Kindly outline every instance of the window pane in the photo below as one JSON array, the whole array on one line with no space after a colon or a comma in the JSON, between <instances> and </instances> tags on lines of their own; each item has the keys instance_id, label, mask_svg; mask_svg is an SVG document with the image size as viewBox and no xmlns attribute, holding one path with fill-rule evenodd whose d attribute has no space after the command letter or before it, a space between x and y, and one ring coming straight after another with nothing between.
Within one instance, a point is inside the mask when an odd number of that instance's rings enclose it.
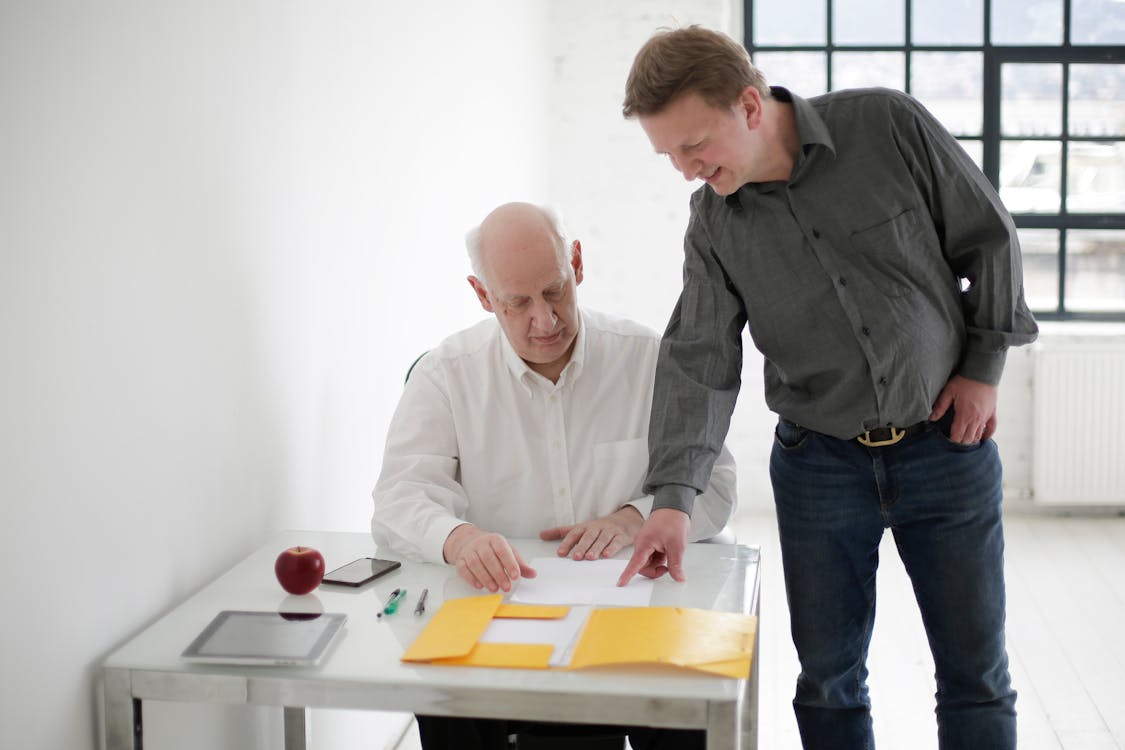
<instances>
[{"instance_id":1,"label":"window pane","mask_svg":"<svg viewBox=\"0 0 1125 750\"><path fill-rule=\"evenodd\" d=\"M1125 312L1125 230L1069 230L1067 238L1066 305L1068 311L1081 312Z\"/></svg>"},{"instance_id":2,"label":"window pane","mask_svg":"<svg viewBox=\"0 0 1125 750\"><path fill-rule=\"evenodd\" d=\"M1090 44L1117 45L1125 44L1125 4L1119 0L1072 0L1071 19L1071 31L1072 43L1077 45Z\"/></svg>"},{"instance_id":3,"label":"window pane","mask_svg":"<svg viewBox=\"0 0 1125 750\"><path fill-rule=\"evenodd\" d=\"M753 4L753 45L823 45L827 43L827 6L825 0L787 0L783 3L770 0L759 0Z\"/></svg>"},{"instance_id":4,"label":"window pane","mask_svg":"<svg viewBox=\"0 0 1125 750\"><path fill-rule=\"evenodd\" d=\"M769 83L783 86L803 97L809 97L825 93L827 89L827 65L825 52L758 52L753 55L754 64L761 70Z\"/></svg>"},{"instance_id":5,"label":"window pane","mask_svg":"<svg viewBox=\"0 0 1125 750\"><path fill-rule=\"evenodd\" d=\"M1035 44L1058 45L1062 43L1063 15L1063 0L992 0L991 37L994 44L1022 45Z\"/></svg>"},{"instance_id":6,"label":"window pane","mask_svg":"<svg viewBox=\"0 0 1125 750\"><path fill-rule=\"evenodd\" d=\"M841 52L833 54L833 90L849 88L868 87L877 86L905 90L905 61L903 52Z\"/></svg>"},{"instance_id":7,"label":"window pane","mask_svg":"<svg viewBox=\"0 0 1125 750\"><path fill-rule=\"evenodd\" d=\"M1070 134L1078 136L1116 136L1125 135L1125 64L1073 64L1070 68L1069 88L1070 102L1068 117ZM1125 9L1125 2L1118 4Z\"/></svg>"},{"instance_id":8,"label":"window pane","mask_svg":"<svg viewBox=\"0 0 1125 750\"><path fill-rule=\"evenodd\" d=\"M973 140L959 139L958 142L977 166L983 171L983 143L979 140Z\"/></svg>"},{"instance_id":9,"label":"window pane","mask_svg":"<svg viewBox=\"0 0 1125 750\"><path fill-rule=\"evenodd\" d=\"M974 52L917 52L913 54L911 70L911 92L955 135L980 135L982 131L983 114L982 101L982 54Z\"/></svg>"},{"instance_id":10,"label":"window pane","mask_svg":"<svg viewBox=\"0 0 1125 750\"><path fill-rule=\"evenodd\" d=\"M983 0L914 0L912 8L912 42L917 45L979 45L983 43Z\"/></svg>"},{"instance_id":11,"label":"window pane","mask_svg":"<svg viewBox=\"0 0 1125 750\"><path fill-rule=\"evenodd\" d=\"M1022 252L1025 296L1028 305L1032 311L1056 311L1058 303L1059 231L1052 229L1018 229L1018 236Z\"/></svg>"},{"instance_id":12,"label":"window pane","mask_svg":"<svg viewBox=\"0 0 1125 750\"><path fill-rule=\"evenodd\" d=\"M1061 141L1002 141L1000 152L1000 197L1011 213L1058 213L1061 207Z\"/></svg>"},{"instance_id":13,"label":"window pane","mask_svg":"<svg viewBox=\"0 0 1125 750\"><path fill-rule=\"evenodd\" d=\"M1057 136L1062 134L1062 65L1053 63L1043 64L1011 64L1003 64L1001 71L1001 133L1005 136Z\"/></svg>"},{"instance_id":14,"label":"window pane","mask_svg":"<svg viewBox=\"0 0 1125 750\"><path fill-rule=\"evenodd\" d=\"M1125 213L1125 143L1121 142L1071 142L1067 147L1067 210L1076 213Z\"/></svg>"},{"instance_id":15,"label":"window pane","mask_svg":"<svg viewBox=\"0 0 1125 750\"><path fill-rule=\"evenodd\" d=\"M833 29L834 43L842 45L854 44L865 45L901 45L905 43L904 31L905 27L904 4L902 0L835 0L833 11Z\"/></svg>"}]
</instances>

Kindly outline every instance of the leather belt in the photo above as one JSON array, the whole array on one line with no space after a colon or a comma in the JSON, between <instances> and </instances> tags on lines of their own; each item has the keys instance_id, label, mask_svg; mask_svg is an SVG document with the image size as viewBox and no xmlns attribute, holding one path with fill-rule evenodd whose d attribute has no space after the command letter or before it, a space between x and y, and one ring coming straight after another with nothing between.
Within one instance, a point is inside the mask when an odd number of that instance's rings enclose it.
<instances>
[{"instance_id":1,"label":"leather belt","mask_svg":"<svg viewBox=\"0 0 1125 750\"><path fill-rule=\"evenodd\" d=\"M867 447L882 447L896 444L908 436L916 434L924 430L931 423L923 421L904 428L884 427L870 430L854 438L861 444Z\"/></svg>"}]
</instances>

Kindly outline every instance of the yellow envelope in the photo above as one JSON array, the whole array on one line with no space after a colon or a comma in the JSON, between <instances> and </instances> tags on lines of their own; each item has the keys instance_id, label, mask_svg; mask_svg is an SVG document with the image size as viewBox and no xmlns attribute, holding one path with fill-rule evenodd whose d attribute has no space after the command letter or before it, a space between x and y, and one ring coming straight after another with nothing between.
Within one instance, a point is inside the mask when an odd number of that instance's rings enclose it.
<instances>
[{"instance_id":1,"label":"yellow envelope","mask_svg":"<svg viewBox=\"0 0 1125 750\"><path fill-rule=\"evenodd\" d=\"M570 608L566 606L504 603L500 605L495 614L494 618L521 619L561 619L567 616Z\"/></svg>"},{"instance_id":2,"label":"yellow envelope","mask_svg":"<svg viewBox=\"0 0 1125 750\"><path fill-rule=\"evenodd\" d=\"M591 612L568 669L624 665L660 665L735 678L749 677L758 620L753 616L707 610L666 607L597 608ZM493 618L561 619L567 615L569 607L503 603L501 594L447 600L402 657L402 661L431 664L548 669L553 647L549 644L478 643Z\"/></svg>"},{"instance_id":3,"label":"yellow envelope","mask_svg":"<svg viewBox=\"0 0 1125 750\"><path fill-rule=\"evenodd\" d=\"M707 610L669 607L596 608L592 613L570 663L570 669L615 665L667 665L734 678L749 677L758 618L748 615Z\"/></svg>"},{"instance_id":4,"label":"yellow envelope","mask_svg":"<svg viewBox=\"0 0 1125 750\"><path fill-rule=\"evenodd\" d=\"M454 665L547 669L553 648L550 644L515 644L477 643L494 618L562 619L569 611L568 607L503 603L501 594L446 600L427 626L401 657L402 661Z\"/></svg>"}]
</instances>

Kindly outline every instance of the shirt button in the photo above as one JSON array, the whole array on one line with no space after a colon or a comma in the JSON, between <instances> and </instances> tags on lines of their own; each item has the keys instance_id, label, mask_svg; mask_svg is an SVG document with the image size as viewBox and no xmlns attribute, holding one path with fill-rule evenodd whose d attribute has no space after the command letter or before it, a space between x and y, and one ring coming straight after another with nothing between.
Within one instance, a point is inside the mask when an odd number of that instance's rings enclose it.
<instances>
[{"instance_id":1,"label":"shirt button","mask_svg":"<svg viewBox=\"0 0 1125 750\"><path fill-rule=\"evenodd\" d=\"M885 386L887 384L887 380L886 377L881 377L878 382L880 386L881 385Z\"/></svg>"},{"instance_id":2,"label":"shirt button","mask_svg":"<svg viewBox=\"0 0 1125 750\"><path fill-rule=\"evenodd\" d=\"M814 238L818 239L820 238L820 234L818 230L814 228L812 230L812 234Z\"/></svg>"},{"instance_id":3,"label":"shirt button","mask_svg":"<svg viewBox=\"0 0 1125 750\"><path fill-rule=\"evenodd\" d=\"M558 491L558 495L562 496L566 494L566 489L561 487Z\"/></svg>"},{"instance_id":4,"label":"shirt button","mask_svg":"<svg viewBox=\"0 0 1125 750\"><path fill-rule=\"evenodd\" d=\"M868 336L870 335L870 331L868 327L865 326L861 328L861 331L864 336Z\"/></svg>"},{"instance_id":5,"label":"shirt button","mask_svg":"<svg viewBox=\"0 0 1125 750\"><path fill-rule=\"evenodd\" d=\"M839 285L843 287L847 287L847 281L845 277L840 277L838 281Z\"/></svg>"}]
</instances>

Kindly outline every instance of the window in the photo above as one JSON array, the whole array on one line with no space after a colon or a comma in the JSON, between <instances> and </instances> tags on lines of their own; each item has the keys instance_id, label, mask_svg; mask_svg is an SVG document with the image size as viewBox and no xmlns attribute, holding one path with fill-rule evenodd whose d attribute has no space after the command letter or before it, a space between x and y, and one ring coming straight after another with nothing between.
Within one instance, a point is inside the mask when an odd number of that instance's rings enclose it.
<instances>
[{"instance_id":1,"label":"window","mask_svg":"<svg viewBox=\"0 0 1125 750\"><path fill-rule=\"evenodd\" d=\"M807 97L842 88L881 86L904 90L919 99L950 130L991 181L1016 221L1023 253L1025 290L1029 306L1040 319L1125 320L1125 0L745 0L745 45L768 80Z\"/></svg>"}]
</instances>

